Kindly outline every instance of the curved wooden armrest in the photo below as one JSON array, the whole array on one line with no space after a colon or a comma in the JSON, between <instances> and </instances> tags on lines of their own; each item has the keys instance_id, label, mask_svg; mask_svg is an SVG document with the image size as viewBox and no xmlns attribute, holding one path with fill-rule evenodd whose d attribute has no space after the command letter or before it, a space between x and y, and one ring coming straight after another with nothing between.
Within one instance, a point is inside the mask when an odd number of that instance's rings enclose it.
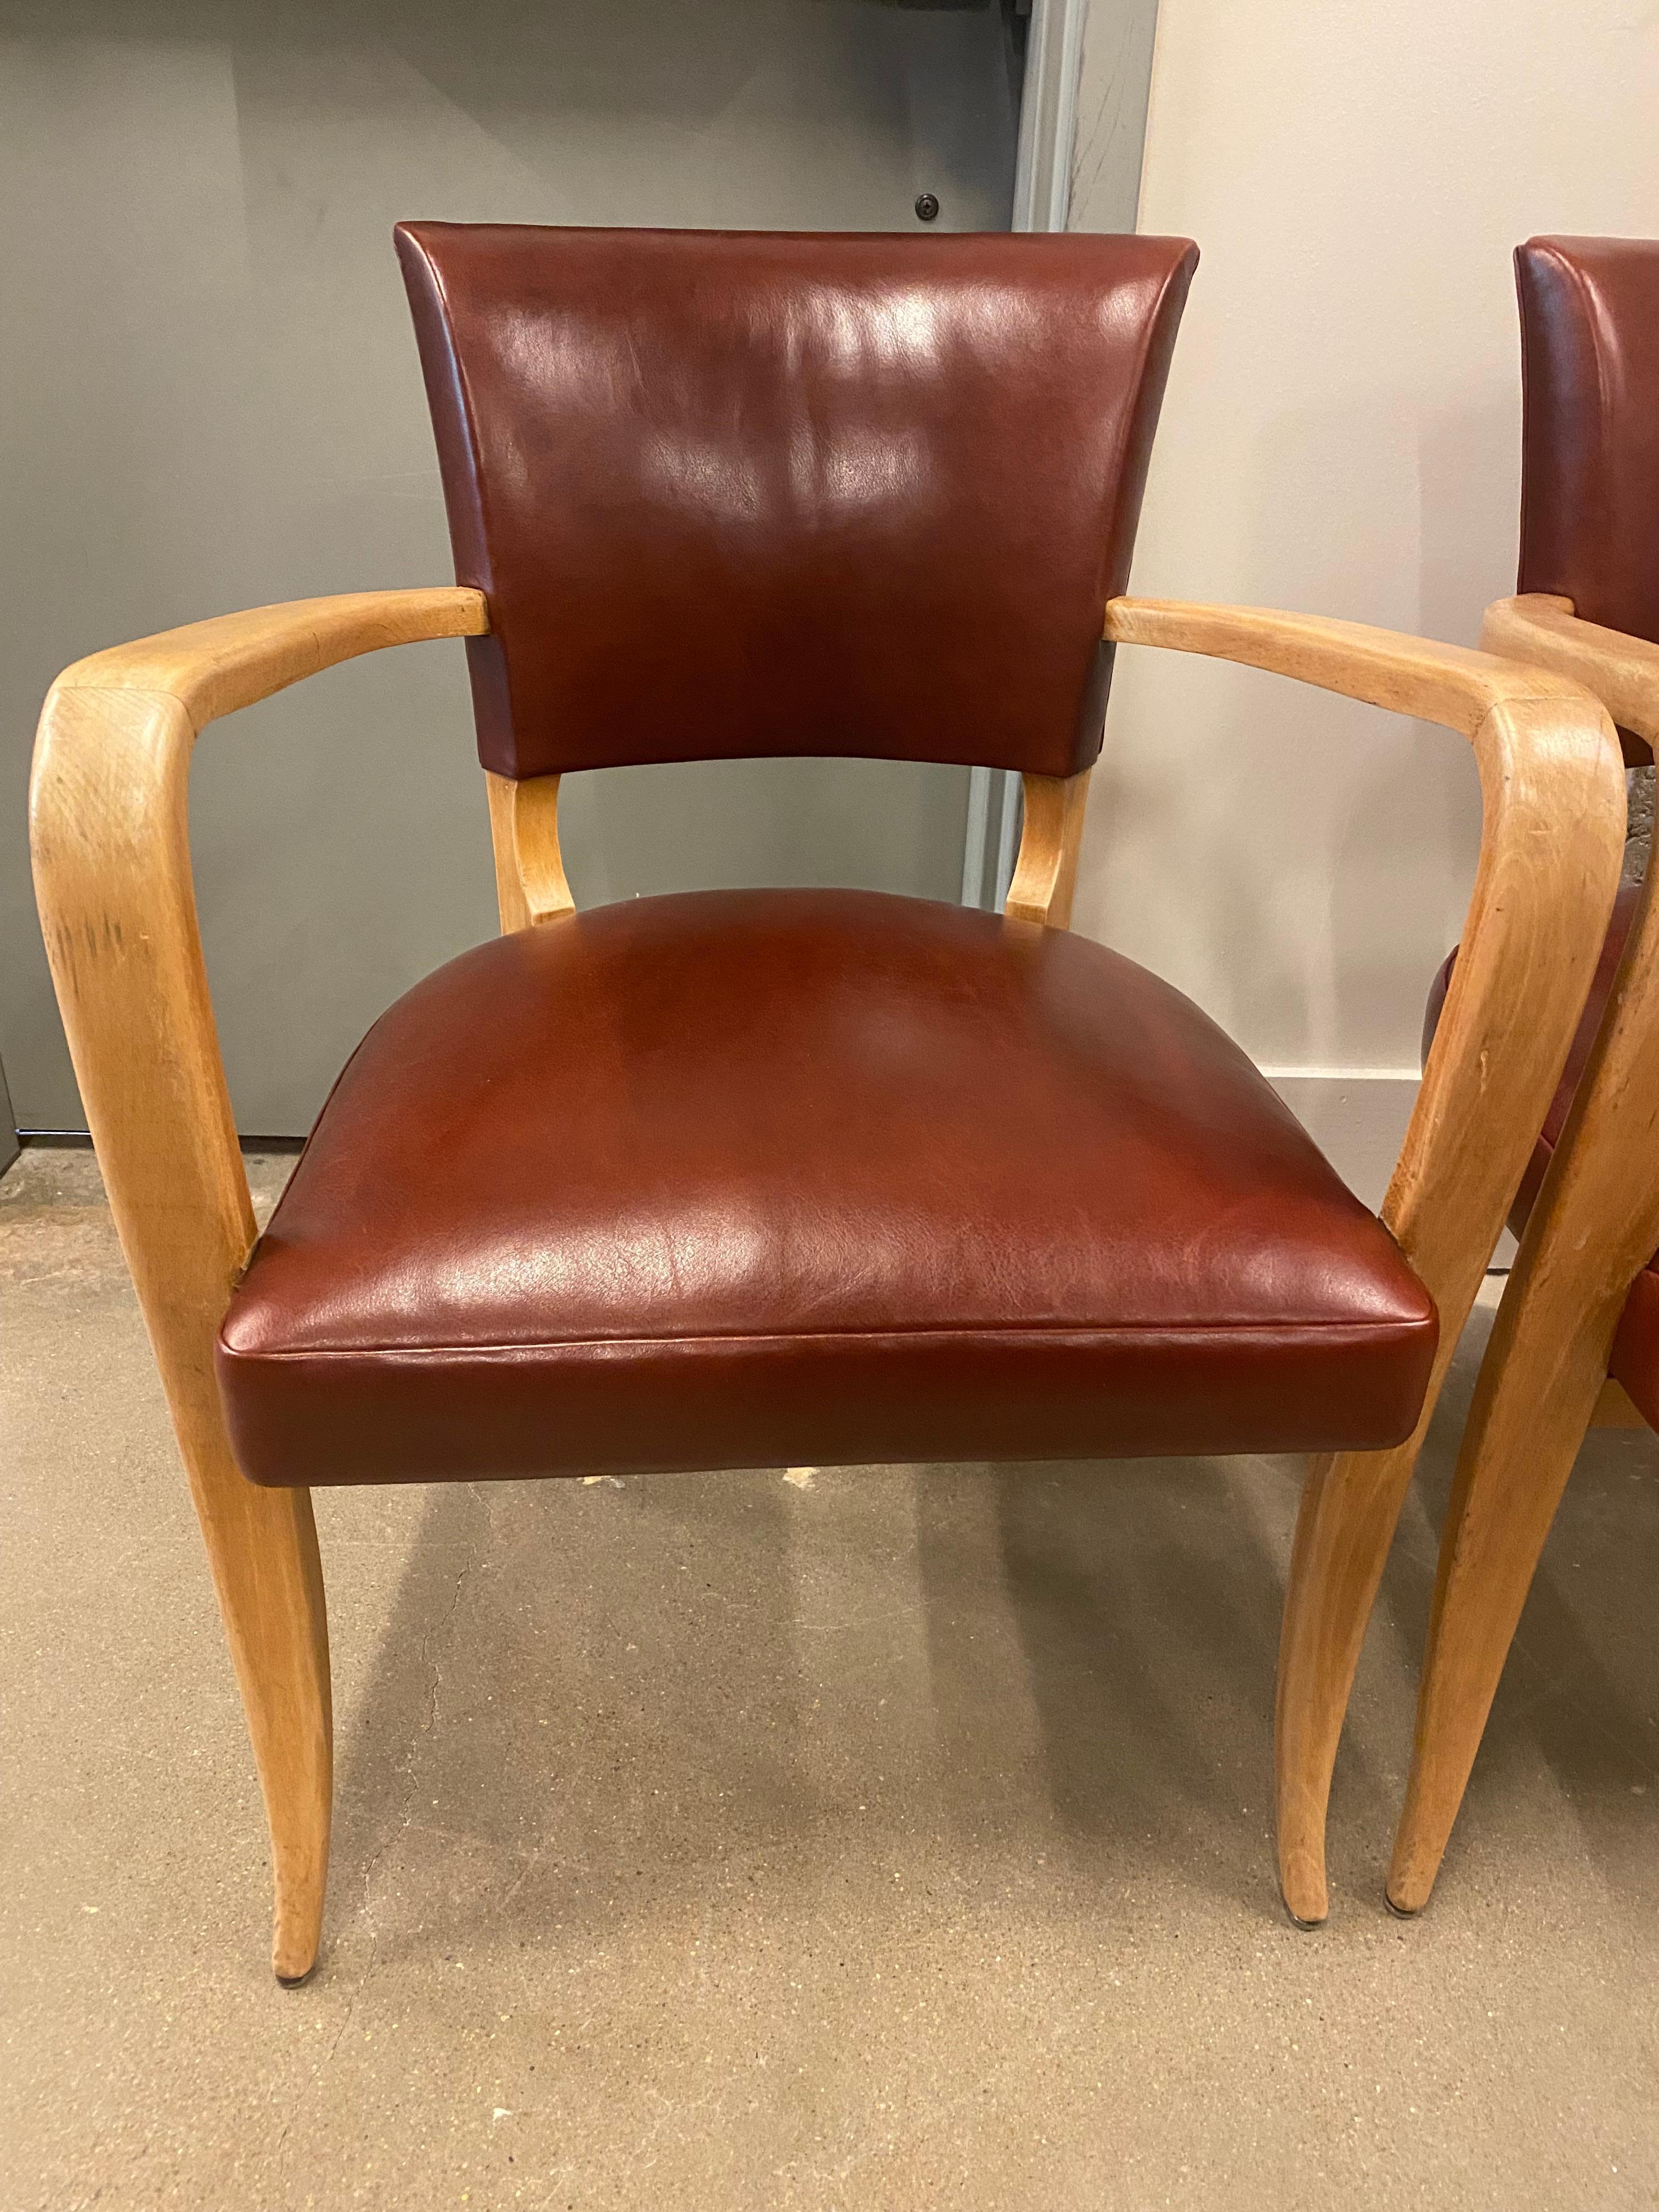
<instances>
[{"instance_id":1,"label":"curved wooden armrest","mask_svg":"<svg viewBox=\"0 0 1659 2212\"><path fill-rule=\"evenodd\" d=\"M392 644L487 631L483 595L469 588L441 587L349 594L231 614L100 653L71 665L52 687L40 722L30 790L31 843L40 921L70 1051L118 1227L176 1416L185 1401L254 1236L253 1219L222 1066L199 938L190 859L186 807L189 760L195 737L210 721L337 662Z\"/></svg>"},{"instance_id":2,"label":"curved wooden armrest","mask_svg":"<svg viewBox=\"0 0 1659 2212\"><path fill-rule=\"evenodd\" d=\"M1119 599L1107 606L1106 637L1227 659L1445 726L1471 739L1480 777L1484 817L1479 867L1450 990L1382 1214L1437 1302L1442 1325L1439 1359L1424 1412L1425 1425L1564 1066L1612 908L1622 859L1625 804L1621 755L1606 709L1582 684L1551 670L1364 625L1274 611Z\"/></svg>"},{"instance_id":3,"label":"curved wooden armrest","mask_svg":"<svg viewBox=\"0 0 1659 2212\"><path fill-rule=\"evenodd\" d=\"M1559 1078L1611 912L1621 860L1625 810L1622 763L1612 722L1589 692L1552 671L1357 625L1266 611L1121 600L1108 606L1106 636L1224 657L1461 730L1474 744L1484 810L1480 861L1453 981L1382 1212L1439 1310L1439 1349L1416 1430L1400 1447L1316 1458L1304 1486L1285 1599L1275 1723L1278 1847L1282 1893L1292 1917L1309 1923L1326 1917L1325 1814L1337 1744L1365 1628L1427 1425L1485 1269Z\"/></svg>"},{"instance_id":4,"label":"curved wooden armrest","mask_svg":"<svg viewBox=\"0 0 1659 2212\"><path fill-rule=\"evenodd\" d=\"M1659 748L1659 644L1579 619L1569 599L1528 593L1496 601L1485 611L1481 641L1485 649L1542 666L1584 684L1601 700L1616 724Z\"/></svg>"},{"instance_id":5,"label":"curved wooden armrest","mask_svg":"<svg viewBox=\"0 0 1659 2212\"><path fill-rule=\"evenodd\" d=\"M483 633L488 626L481 593L442 588L357 594L249 611L137 641L75 664L53 685L41 717L31 782L31 837L39 910L65 1030L117 1226L156 1357L209 1557L267 1808L274 1881L273 1966L284 1980L304 1977L316 1957L329 1848L332 1727L325 1608L315 1528L307 1490L261 1491L241 1478L225 1434L213 1370L214 1340L256 1231L220 1055L198 932L185 817L189 762L195 737L210 720L351 656L402 641Z\"/></svg>"},{"instance_id":6,"label":"curved wooden armrest","mask_svg":"<svg viewBox=\"0 0 1659 2212\"><path fill-rule=\"evenodd\" d=\"M1362 625L1276 611L1123 599L1109 604L1103 635L1113 642L1141 643L1231 659L1445 724L1472 738L1492 708L1504 699L1538 696L1540 684L1504 659ZM1006 910L1011 915L1064 927L1069 920L1084 817L1089 771L1065 781L1029 775L1024 777L1024 830Z\"/></svg>"},{"instance_id":7,"label":"curved wooden armrest","mask_svg":"<svg viewBox=\"0 0 1659 2212\"><path fill-rule=\"evenodd\" d=\"M1474 738L1486 716L1498 705L1547 696L1582 703L1583 686L1541 668L1517 667L1510 659L1356 623L1276 610L1121 598L1108 604L1104 635L1109 641L1150 645L1222 659L1327 689L1382 708L1428 720Z\"/></svg>"},{"instance_id":8,"label":"curved wooden armrest","mask_svg":"<svg viewBox=\"0 0 1659 2212\"><path fill-rule=\"evenodd\" d=\"M465 586L441 586L352 593L285 603L224 615L100 652L72 665L58 677L47 700L47 716L58 695L70 690L120 690L165 695L181 707L197 734L210 722L343 660L400 643L487 634L489 626L483 592Z\"/></svg>"}]
</instances>

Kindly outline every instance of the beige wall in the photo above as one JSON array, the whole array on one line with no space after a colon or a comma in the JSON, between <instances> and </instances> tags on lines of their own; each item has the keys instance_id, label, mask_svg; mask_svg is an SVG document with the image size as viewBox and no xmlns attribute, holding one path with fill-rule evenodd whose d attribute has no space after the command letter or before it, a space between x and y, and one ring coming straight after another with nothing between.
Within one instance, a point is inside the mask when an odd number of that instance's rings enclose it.
<instances>
[{"instance_id":1,"label":"beige wall","mask_svg":"<svg viewBox=\"0 0 1659 2212\"><path fill-rule=\"evenodd\" d=\"M1176 358L1133 574L1138 592L1304 607L1473 642L1484 602L1514 586L1520 387L1510 250L1534 230L1659 234L1659 12L1650 0L1160 0L1139 214L1142 230L1192 234L1204 254ZM1125 653L1093 794L1077 921L1192 992L1269 1068L1344 1071L1352 1098L1354 1071L1413 1073L1425 982L1457 933L1477 851L1478 796L1472 765L1456 738L1242 672ZM1119 0L1096 0L1096 13L1116 21Z\"/></svg>"}]
</instances>

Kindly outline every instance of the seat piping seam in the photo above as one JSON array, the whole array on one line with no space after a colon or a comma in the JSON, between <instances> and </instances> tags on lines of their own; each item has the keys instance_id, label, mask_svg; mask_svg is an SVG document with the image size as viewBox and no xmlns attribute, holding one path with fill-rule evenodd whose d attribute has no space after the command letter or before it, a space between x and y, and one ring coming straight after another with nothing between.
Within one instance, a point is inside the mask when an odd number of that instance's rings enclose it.
<instances>
[{"instance_id":1,"label":"seat piping seam","mask_svg":"<svg viewBox=\"0 0 1659 2212\"><path fill-rule=\"evenodd\" d=\"M1057 1322L1016 1328L975 1325L763 1333L707 1332L675 1336L618 1336L478 1343L296 1346L248 1350L228 1341L221 1332L217 1347L230 1358L249 1360L348 1359L386 1356L460 1358L498 1353L538 1353L712 1346L762 1346L828 1343L877 1343L923 1339L989 1340L1014 1345L1048 1336L1085 1336L1115 1344L1146 1343L1166 1338L1255 1336L1274 1333L1310 1336L1411 1335L1439 1328L1437 1316L1389 1321L1278 1322L1210 1323L1176 1322L1120 1328L1109 1324Z\"/></svg>"}]
</instances>

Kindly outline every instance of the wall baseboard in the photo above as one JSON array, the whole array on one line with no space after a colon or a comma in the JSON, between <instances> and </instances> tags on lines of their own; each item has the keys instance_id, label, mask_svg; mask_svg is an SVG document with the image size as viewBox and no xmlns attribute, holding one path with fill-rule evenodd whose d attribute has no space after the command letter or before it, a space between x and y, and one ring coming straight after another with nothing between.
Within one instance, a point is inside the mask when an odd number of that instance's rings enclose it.
<instances>
[{"instance_id":1,"label":"wall baseboard","mask_svg":"<svg viewBox=\"0 0 1659 2212\"><path fill-rule=\"evenodd\" d=\"M1357 1196L1373 1209L1379 1207L1403 1139L1420 1083L1412 1070L1264 1069L1272 1085Z\"/></svg>"},{"instance_id":2,"label":"wall baseboard","mask_svg":"<svg viewBox=\"0 0 1659 2212\"><path fill-rule=\"evenodd\" d=\"M16 1132L16 1143L24 1147L92 1149L92 1139L88 1130L76 1128L28 1128ZM246 1156L296 1156L303 1150L307 1139L301 1135L286 1136L242 1133L239 1137L240 1148Z\"/></svg>"}]
</instances>

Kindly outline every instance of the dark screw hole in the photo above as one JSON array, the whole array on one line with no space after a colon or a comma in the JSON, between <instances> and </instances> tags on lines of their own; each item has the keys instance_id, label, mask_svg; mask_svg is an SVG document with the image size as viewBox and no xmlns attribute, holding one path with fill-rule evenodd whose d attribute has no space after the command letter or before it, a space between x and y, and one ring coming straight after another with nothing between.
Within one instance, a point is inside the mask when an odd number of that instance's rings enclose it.
<instances>
[{"instance_id":1,"label":"dark screw hole","mask_svg":"<svg viewBox=\"0 0 1659 2212\"><path fill-rule=\"evenodd\" d=\"M931 192L925 191L918 195L915 203L915 211L918 219L925 222L930 222L936 219L939 211L939 203L936 196Z\"/></svg>"}]
</instances>

